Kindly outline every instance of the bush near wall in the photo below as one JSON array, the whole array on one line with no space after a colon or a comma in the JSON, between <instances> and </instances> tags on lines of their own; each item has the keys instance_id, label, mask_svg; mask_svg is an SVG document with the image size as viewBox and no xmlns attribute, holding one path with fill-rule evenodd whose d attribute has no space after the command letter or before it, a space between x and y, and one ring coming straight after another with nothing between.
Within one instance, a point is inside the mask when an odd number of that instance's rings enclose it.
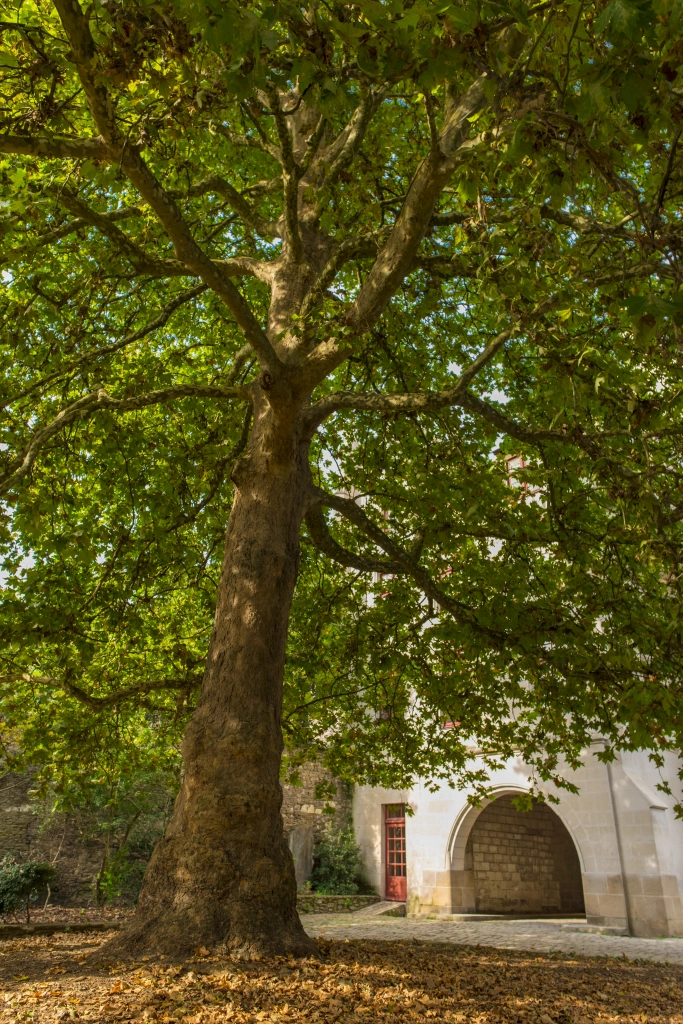
<instances>
[{"instance_id":1,"label":"bush near wall","mask_svg":"<svg viewBox=\"0 0 683 1024\"><path fill-rule=\"evenodd\" d=\"M313 870L310 880L310 886L313 891L321 894L337 896L349 896L361 893L363 889L363 884L360 878L361 863L361 852L356 840L353 826L350 822L341 827L328 826L316 849Z\"/></svg>"}]
</instances>

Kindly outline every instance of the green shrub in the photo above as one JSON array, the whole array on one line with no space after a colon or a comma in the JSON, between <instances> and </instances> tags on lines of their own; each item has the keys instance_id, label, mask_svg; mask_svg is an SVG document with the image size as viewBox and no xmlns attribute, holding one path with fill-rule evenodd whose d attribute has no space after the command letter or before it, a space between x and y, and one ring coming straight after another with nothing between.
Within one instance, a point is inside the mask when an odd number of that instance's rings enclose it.
<instances>
[{"instance_id":1,"label":"green shrub","mask_svg":"<svg viewBox=\"0 0 683 1024\"><path fill-rule=\"evenodd\" d=\"M21 907L25 907L27 923L30 921L30 903L36 901L40 890L51 882L57 873L55 869L50 863L29 861L20 863L12 855L6 855L0 862L0 914L12 913Z\"/></svg>"},{"instance_id":2,"label":"green shrub","mask_svg":"<svg viewBox=\"0 0 683 1024\"><path fill-rule=\"evenodd\" d=\"M337 830L329 829L317 847L314 868L310 880L312 890L320 894L333 895L354 895L360 891L359 874L361 859L360 849L357 844L352 826L348 825Z\"/></svg>"}]
</instances>

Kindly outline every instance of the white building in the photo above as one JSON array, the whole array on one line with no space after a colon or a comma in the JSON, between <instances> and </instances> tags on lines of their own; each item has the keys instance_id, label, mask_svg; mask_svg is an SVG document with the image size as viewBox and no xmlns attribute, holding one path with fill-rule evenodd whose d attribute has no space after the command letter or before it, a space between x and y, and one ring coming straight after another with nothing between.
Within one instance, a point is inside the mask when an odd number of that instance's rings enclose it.
<instances>
[{"instance_id":1,"label":"white building","mask_svg":"<svg viewBox=\"0 0 683 1024\"><path fill-rule=\"evenodd\" d=\"M608 766L594 756L602 748L598 742L586 753L583 767L571 776L580 791L577 796L548 786L544 792L558 796L560 804L540 803L527 813L517 811L511 802L515 795L529 791L528 767L512 760L493 779L494 800L473 808L467 801L467 793L444 786L434 793L421 784L406 792L358 786L354 798L354 823L363 856L367 881L386 899L405 900L408 916L443 916L462 913L585 913L589 924L616 927L637 936L683 936L683 823L672 811L681 794L669 798L656 788L662 778L645 753L623 753ZM678 781L678 764L672 756L661 773L673 787Z\"/></svg>"}]
</instances>

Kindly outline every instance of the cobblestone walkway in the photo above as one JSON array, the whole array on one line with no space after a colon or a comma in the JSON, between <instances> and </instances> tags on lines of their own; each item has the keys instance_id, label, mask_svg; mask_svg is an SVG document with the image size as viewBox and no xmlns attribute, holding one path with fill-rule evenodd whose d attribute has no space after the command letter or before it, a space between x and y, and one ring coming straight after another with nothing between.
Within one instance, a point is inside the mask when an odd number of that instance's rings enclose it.
<instances>
[{"instance_id":1,"label":"cobblestone walkway","mask_svg":"<svg viewBox=\"0 0 683 1024\"><path fill-rule=\"evenodd\" d=\"M486 946L527 951L572 953L590 956L607 956L675 963L683 963L683 938L653 939L609 936L563 931L559 923L546 920L523 920L476 922L458 922L381 917L371 918L353 915L330 914L326 915L301 915L302 922L309 935L340 939L362 939L397 940Z\"/></svg>"}]
</instances>

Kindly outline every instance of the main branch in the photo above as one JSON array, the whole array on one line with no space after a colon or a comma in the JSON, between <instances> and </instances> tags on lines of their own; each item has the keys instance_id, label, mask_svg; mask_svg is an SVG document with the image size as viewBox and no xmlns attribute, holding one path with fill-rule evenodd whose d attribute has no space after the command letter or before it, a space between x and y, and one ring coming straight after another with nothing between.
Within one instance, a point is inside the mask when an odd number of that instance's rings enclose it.
<instances>
[{"instance_id":1,"label":"main branch","mask_svg":"<svg viewBox=\"0 0 683 1024\"><path fill-rule=\"evenodd\" d=\"M116 161L143 198L155 213L174 246L177 258L202 279L225 302L253 349L263 368L276 375L282 365L269 339L245 300L226 272L201 249L176 204L147 166L137 146L131 143L119 131L112 102L104 84L104 79L97 71L97 53L88 22L76 0L55 0L55 4L72 49L73 56L92 116L108 150L110 161Z\"/></svg>"},{"instance_id":2,"label":"main branch","mask_svg":"<svg viewBox=\"0 0 683 1024\"><path fill-rule=\"evenodd\" d=\"M346 568L351 568L363 572L368 572L392 575L402 574L406 572L405 568L397 562L388 562L359 555L344 548L332 537L320 504L315 504L309 510L305 518L306 523L310 537L315 547L332 559Z\"/></svg>"},{"instance_id":3,"label":"main branch","mask_svg":"<svg viewBox=\"0 0 683 1024\"><path fill-rule=\"evenodd\" d=\"M124 701L157 691L172 690L189 690L201 686L203 675L198 674L178 680L170 679L151 681L129 687L104 697L93 696L67 679L62 680L49 676L31 675L27 673L18 673L0 677L1 683L12 683L22 681L50 686L64 691L94 712L100 712L110 707L117 707Z\"/></svg>"}]
</instances>

